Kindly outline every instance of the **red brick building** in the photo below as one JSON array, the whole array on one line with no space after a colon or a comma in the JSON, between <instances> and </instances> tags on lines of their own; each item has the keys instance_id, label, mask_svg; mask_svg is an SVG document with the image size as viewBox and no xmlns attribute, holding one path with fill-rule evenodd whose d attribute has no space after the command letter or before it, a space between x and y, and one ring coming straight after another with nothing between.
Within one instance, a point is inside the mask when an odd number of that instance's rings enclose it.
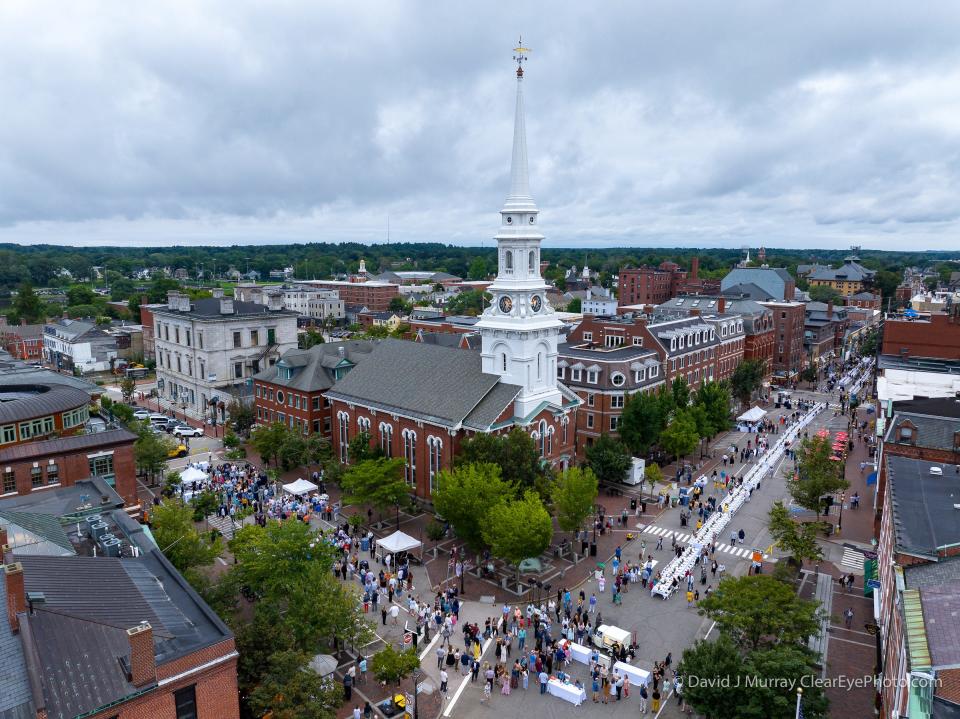
<instances>
[{"instance_id":1,"label":"red brick building","mask_svg":"<svg viewBox=\"0 0 960 719\"><path fill-rule=\"evenodd\" d=\"M28 325L23 323L19 325L6 325L0 326L0 345L5 349L16 359L32 362L41 362L43 357L43 325Z\"/></svg>"},{"instance_id":2,"label":"red brick building","mask_svg":"<svg viewBox=\"0 0 960 719\"><path fill-rule=\"evenodd\" d=\"M849 296L845 299L848 306L874 310L881 310L882 299L880 295L868 292L861 292Z\"/></svg>"},{"instance_id":3,"label":"red brick building","mask_svg":"<svg viewBox=\"0 0 960 719\"><path fill-rule=\"evenodd\" d=\"M805 306L803 302L783 301L763 301L758 303L773 312L774 334L774 345L772 359L773 377L780 381L795 381L805 365L804 342Z\"/></svg>"},{"instance_id":4,"label":"red brick building","mask_svg":"<svg viewBox=\"0 0 960 719\"><path fill-rule=\"evenodd\" d=\"M925 358L949 360L960 360L960 308L956 308L952 314L936 313L915 318L901 317L887 317L884 322L882 354L908 358Z\"/></svg>"},{"instance_id":5,"label":"red brick building","mask_svg":"<svg viewBox=\"0 0 960 719\"><path fill-rule=\"evenodd\" d=\"M118 507L123 501L104 487L93 495L96 504L84 510L83 498L71 487L50 503L0 501L0 542L12 544L5 553L0 598L7 609L0 632L0 662L4 667L2 706L16 717L88 717L92 719L175 719L194 718L238 719L237 654L232 633L167 560L139 524Z\"/></svg>"},{"instance_id":6,"label":"red brick building","mask_svg":"<svg viewBox=\"0 0 960 719\"><path fill-rule=\"evenodd\" d=\"M385 340L377 344L367 358L325 394L330 401L334 421L333 448L341 462L350 463L348 443L363 431L387 456L405 459L404 479L417 497L430 498L437 472L450 467L463 439L478 433L503 434L518 426L532 436L544 460L559 468L571 465L574 454L575 410L579 401L574 393L562 386L563 407L548 406L526 417L515 416L515 403L521 389L481 370L481 353L417 342Z\"/></svg>"},{"instance_id":7,"label":"red brick building","mask_svg":"<svg viewBox=\"0 0 960 719\"><path fill-rule=\"evenodd\" d=\"M411 331L415 336L418 332L431 333L470 334L476 332L476 325L479 320L479 317L461 316L440 316L436 317L428 317L410 318Z\"/></svg>"},{"instance_id":8,"label":"red brick building","mask_svg":"<svg viewBox=\"0 0 960 719\"><path fill-rule=\"evenodd\" d=\"M339 297L345 304L362 306L372 311L381 311L389 309L390 302L395 297L400 296L398 284L376 281L358 281L312 280L296 282L295 286L307 286L315 288L334 290L338 292Z\"/></svg>"},{"instance_id":9,"label":"red brick building","mask_svg":"<svg viewBox=\"0 0 960 719\"><path fill-rule=\"evenodd\" d=\"M306 434L320 433L331 439L333 425L331 403L322 395L369 355L377 342L352 340L344 342L318 344L306 350L288 350L276 364L254 376L254 399L257 422L261 424L281 422Z\"/></svg>"},{"instance_id":10,"label":"red brick building","mask_svg":"<svg viewBox=\"0 0 960 719\"><path fill-rule=\"evenodd\" d=\"M640 304L658 305L677 295L688 278L688 272L675 263L666 261L655 268L647 266L636 268L620 268L618 275L618 300L621 307ZM694 258L693 278L696 278L698 263L698 259Z\"/></svg>"}]
</instances>

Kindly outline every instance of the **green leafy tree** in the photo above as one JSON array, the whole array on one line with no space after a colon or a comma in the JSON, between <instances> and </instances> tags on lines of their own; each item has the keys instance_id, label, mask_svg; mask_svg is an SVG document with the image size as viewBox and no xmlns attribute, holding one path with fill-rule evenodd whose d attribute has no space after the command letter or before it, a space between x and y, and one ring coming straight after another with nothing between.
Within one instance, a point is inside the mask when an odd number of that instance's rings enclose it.
<instances>
[{"instance_id":1,"label":"green leafy tree","mask_svg":"<svg viewBox=\"0 0 960 719\"><path fill-rule=\"evenodd\" d=\"M676 408L684 409L688 407L690 400L690 389L685 377L676 377L671 384L671 392L673 396L673 403Z\"/></svg>"},{"instance_id":2,"label":"green leafy tree","mask_svg":"<svg viewBox=\"0 0 960 719\"><path fill-rule=\"evenodd\" d=\"M452 526L458 537L473 551L478 552L487 547L483 533L487 515L491 508L504 498L512 498L515 494L515 486L502 478L499 464L459 464L451 471L442 471L437 475L436 484L432 497L435 510Z\"/></svg>"},{"instance_id":3,"label":"green leafy tree","mask_svg":"<svg viewBox=\"0 0 960 719\"><path fill-rule=\"evenodd\" d=\"M371 436L369 432L364 431L355 435L355 437L349 441L348 450L348 455L351 461L355 464L371 459L382 457L383 454L378 445L371 445Z\"/></svg>"},{"instance_id":4,"label":"green leafy tree","mask_svg":"<svg viewBox=\"0 0 960 719\"><path fill-rule=\"evenodd\" d=\"M660 446L669 454L679 459L693 452L700 440L695 421L689 412L678 411L673 419L660 436Z\"/></svg>"},{"instance_id":5,"label":"green leafy tree","mask_svg":"<svg viewBox=\"0 0 960 719\"><path fill-rule=\"evenodd\" d=\"M552 494L553 504L556 511L558 524L561 530L565 531L574 532L580 528L587 517L592 515L594 506L598 493L598 478L591 469L569 468L558 477L554 484Z\"/></svg>"},{"instance_id":6,"label":"green leafy tree","mask_svg":"<svg viewBox=\"0 0 960 719\"><path fill-rule=\"evenodd\" d=\"M470 263L468 271L468 278L472 280L483 280L487 279L489 272L488 264L485 258L481 257L476 257Z\"/></svg>"},{"instance_id":7,"label":"green leafy tree","mask_svg":"<svg viewBox=\"0 0 960 719\"><path fill-rule=\"evenodd\" d=\"M507 435L478 434L464 441L456 460L456 464L494 464L499 466L504 480L520 489L534 488L544 497L549 497L549 484L552 478L552 473L542 460L533 439L520 428L515 428Z\"/></svg>"},{"instance_id":8,"label":"green leafy tree","mask_svg":"<svg viewBox=\"0 0 960 719\"><path fill-rule=\"evenodd\" d=\"M549 547L553 530L551 519L537 493L528 490L521 499L503 500L490 509L483 532L484 538L494 556L498 557L517 567L517 578L519 582L519 563L525 558L538 556Z\"/></svg>"},{"instance_id":9,"label":"green leafy tree","mask_svg":"<svg viewBox=\"0 0 960 719\"><path fill-rule=\"evenodd\" d=\"M72 306L79 305L90 305L94 304L98 297L87 285L71 285L66 292L68 305Z\"/></svg>"},{"instance_id":10,"label":"green leafy tree","mask_svg":"<svg viewBox=\"0 0 960 719\"><path fill-rule=\"evenodd\" d=\"M683 682L683 698L697 712L712 719L742 719L741 709L750 690L746 687L747 669L740 651L730 638L722 635L715 641L700 640L683 652L677 671Z\"/></svg>"},{"instance_id":11,"label":"green leafy tree","mask_svg":"<svg viewBox=\"0 0 960 719\"><path fill-rule=\"evenodd\" d=\"M272 462L275 466L279 466L280 460L280 454L284 443L287 439L288 428L284 423L274 422L268 425L263 425L255 429L251 434L250 443L266 464Z\"/></svg>"},{"instance_id":12,"label":"green leafy tree","mask_svg":"<svg viewBox=\"0 0 960 719\"><path fill-rule=\"evenodd\" d=\"M817 302L833 302L838 305L842 297L841 293L836 289L832 287L824 285L816 285L809 288L810 299Z\"/></svg>"},{"instance_id":13,"label":"green leafy tree","mask_svg":"<svg viewBox=\"0 0 960 719\"><path fill-rule=\"evenodd\" d=\"M219 539L211 539L209 533L200 534L195 527L193 520L193 509L177 499L167 499L152 509L151 522L151 529L157 545L174 566L182 573L187 574L196 567L212 564L223 548Z\"/></svg>"},{"instance_id":14,"label":"green leafy tree","mask_svg":"<svg viewBox=\"0 0 960 719\"><path fill-rule=\"evenodd\" d=\"M817 603L799 598L792 584L782 582L768 575L753 575L742 577L729 577L721 581L716 591L700 603L700 612L716 622L720 630L725 633L743 650L750 651L778 644L802 642L819 629Z\"/></svg>"},{"instance_id":15,"label":"green leafy tree","mask_svg":"<svg viewBox=\"0 0 960 719\"><path fill-rule=\"evenodd\" d=\"M248 699L248 706L257 717L269 715L273 719L334 719L343 701L343 691L341 685L329 677L321 677L309 667L310 654L287 650L271 654L267 662L267 669Z\"/></svg>"},{"instance_id":16,"label":"green leafy tree","mask_svg":"<svg viewBox=\"0 0 960 719\"><path fill-rule=\"evenodd\" d=\"M645 481L650 487L651 496L655 496L655 489L658 483L663 482L663 475L660 466L655 463L645 465Z\"/></svg>"},{"instance_id":17,"label":"green leafy tree","mask_svg":"<svg viewBox=\"0 0 960 719\"><path fill-rule=\"evenodd\" d=\"M621 483L627 476L632 466L632 457L626 445L622 442L604 433L590 446L585 451L586 461L596 479L608 483Z\"/></svg>"},{"instance_id":18,"label":"green leafy tree","mask_svg":"<svg viewBox=\"0 0 960 719\"><path fill-rule=\"evenodd\" d=\"M464 315L475 316L481 314L486 305L490 300L490 294L477 290L464 291L459 293L446 303L446 310L448 314L455 315Z\"/></svg>"},{"instance_id":19,"label":"green leafy tree","mask_svg":"<svg viewBox=\"0 0 960 719\"><path fill-rule=\"evenodd\" d=\"M134 458L139 471L148 477L152 481L156 475L164 470L169 459L169 453L177 446L170 436L152 431L147 423L141 422L135 427L138 437L134 444ZM124 406L114 404L111 410L115 412Z\"/></svg>"},{"instance_id":20,"label":"green leafy tree","mask_svg":"<svg viewBox=\"0 0 960 719\"><path fill-rule=\"evenodd\" d=\"M762 384L764 371L762 361L752 359L742 361L735 369L730 379L730 386L732 394L744 405L749 404L753 393L759 389Z\"/></svg>"},{"instance_id":21,"label":"green leafy tree","mask_svg":"<svg viewBox=\"0 0 960 719\"><path fill-rule=\"evenodd\" d=\"M842 475L843 463L832 460L833 452L829 438L814 436L803 440L796 451L798 479L794 479L792 474L788 474L787 489L794 501L802 507L815 512L818 520L823 509L822 498L848 488L849 484Z\"/></svg>"},{"instance_id":22,"label":"green leafy tree","mask_svg":"<svg viewBox=\"0 0 960 719\"><path fill-rule=\"evenodd\" d=\"M765 679L759 686L748 691L742 716L763 719L792 716L796 706L796 692L794 686L804 687L802 700L804 719L820 719L830 716L828 699L817 682L821 672L815 667L812 653L803 646L795 645L778 645L756 651L748 655L748 663L750 674Z\"/></svg>"},{"instance_id":23,"label":"green leafy tree","mask_svg":"<svg viewBox=\"0 0 960 719\"><path fill-rule=\"evenodd\" d=\"M579 297L573 297L567 304L564 311L571 313L578 313L582 312L582 299Z\"/></svg>"},{"instance_id":24,"label":"green leafy tree","mask_svg":"<svg viewBox=\"0 0 960 719\"><path fill-rule=\"evenodd\" d=\"M621 417L618 431L622 440L635 455L645 456L649 451L651 446L657 443L664 425L664 416L661 410L661 405L655 396L643 393L638 393L627 398Z\"/></svg>"},{"instance_id":25,"label":"green leafy tree","mask_svg":"<svg viewBox=\"0 0 960 719\"><path fill-rule=\"evenodd\" d=\"M731 405L731 397L729 388L725 382L709 382L704 384L697 390L694 400L695 406L702 407L706 413L711 429L707 436L711 437L720 432L728 429L730 425Z\"/></svg>"},{"instance_id":26,"label":"green leafy tree","mask_svg":"<svg viewBox=\"0 0 960 719\"><path fill-rule=\"evenodd\" d=\"M389 642L383 649L373 655L370 660L370 667L371 671L378 681L388 685L393 684L399 685L402 679L412 674L421 664L415 648L411 648L403 651L397 651Z\"/></svg>"},{"instance_id":27,"label":"green leafy tree","mask_svg":"<svg viewBox=\"0 0 960 719\"><path fill-rule=\"evenodd\" d=\"M236 561L232 571L238 585L246 588L248 595L256 598L256 611L278 612L273 621L283 626L291 638L288 648L314 653L336 641L358 643L370 636L370 631L357 604L355 593L335 580L331 570L333 563L333 548L304 522L288 520L283 522L269 520L265 526L247 525L240 528L229 544Z\"/></svg>"},{"instance_id":28,"label":"green leafy tree","mask_svg":"<svg viewBox=\"0 0 960 719\"><path fill-rule=\"evenodd\" d=\"M324 338L321 332L311 327L304 332L298 334L298 348L304 350L309 349L314 346L325 342Z\"/></svg>"},{"instance_id":29,"label":"green leafy tree","mask_svg":"<svg viewBox=\"0 0 960 719\"><path fill-rule=\"evenodd\" d=\"M17 323L24 322L30 324L35 324L45 322L47 315L47 305L36 293L30 283L24 282L19 285L17 293L12 302L11 323Z\"/></svg>"},{"instance_id":30,"label":"green leafy tree","mask_svg":"<svg viewBox=\"0 0 960 719\"><path fill-rule=\"evenodd\" d=\"M409 495L410 489L403 477L404 460L400 458L389 459L381 457L380 458L365 460L351 466L342 477L341 484L344 494L344 503L352 505L367 505L377 509L380 513L389 508L395 508L398 528L400 507Z\"/></svg>"},{"instance_id":31,"label":"green leafy tree","mask_svg":"<svg viewBox=\"0 0 960 719\"><path fill-rule=\"evenodd\" d=\"M227 415L234 431L244 435L248 433L250 429L256 422L256 413L254 405L250 403L241 402L234 398L227 406Z\"/></svg>"},{"instance_id":32,"label":"green leafy tree","mask_svg":"<svg viewBox=\"0 0 960 719\"><path fill-rule=\"evenodd\" d=\"M121 393L125 401L129 402L131 398L136 390L136 383L131 377L126 377L121 381L120 386Z\"/></svg>"},{"instance_id":33,"label":"green leafy tree","mask_svg":"<svg viewBox=\"0 0 960 719\"><path fill-rule=\"evenodd\" d=\"M403 297L398 295L392 298L389 304L388 309L393 312L398 313L403 313L408 310L408 306Z\"/></svg>"},{"instance_id":34,"label":"green leafy tree","mask_svg":"<svg viewBox=\"0 0 960 719\"><path fill-rule=\"evenodd\" d=\"M802 565L804 561L819 561L823 559L823 551L816 539L817 533L823 527L821 522L795 522L791 516L789 511L780 500L775 502L768 515L768 528L777 545L791 556L789 562L797 567Z\"/></svg>"}]
</instances>

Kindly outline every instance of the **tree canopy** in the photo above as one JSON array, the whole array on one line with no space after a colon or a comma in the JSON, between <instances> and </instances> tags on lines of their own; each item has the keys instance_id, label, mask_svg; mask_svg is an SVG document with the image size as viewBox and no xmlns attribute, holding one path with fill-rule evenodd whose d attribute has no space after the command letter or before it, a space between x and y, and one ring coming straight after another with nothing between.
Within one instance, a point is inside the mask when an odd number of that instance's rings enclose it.
<instances>
[{"instance_id":1,"label":"tree canopy","mask_svg":"<svg viewBox=\"0 0 960 719\"><path fill-rule=\"evenodd\" d=\"M503 499L490 509L483 530L484 538L494 556L501 558L514 565L518 565L525 558L538 556L549 547L553 532L552 521L536 492L528 491L520 499Z\"/></svg>"},{"instance_id":2,"label":"tree canopy","mask_svg":"<svg viewBox=\"0 0 960 719\"><path fill-rule=\"evenodd\" d=\"M821 522L798 522L794 521L788 510L781 501L775 502L768 515L768 528L775 541L780 548L789 553L792 563L799 566L805 561L819 561L823 559L823 551L816 539L817 532L823 527Z\"/></svg>"},{"instance_id":3,"label":"tree canopy","mask_svg":"<svg viewBox=\"0 0 960 719\"><path fill-rule=\"evenodd\" d=\"M823 509L822 498L831 494L848 488L849 484L842 474L844 464L831 459L833 452L831 443L828 437L813 436L803 440L796 450L798 479L794 479L792 474L788 474L787 488L794 501L803 508L816 512L818 520Z\"/></svg>"},{"instance_id":4,"label":"tree canopy","mask_svg":"<svg viewBox=\"0 0 960 719\"><path fill-rule=\"evenodd\" d=\"M592 515L594 506L598 493L598 481L592 469L569 468L557 478L552 489L552 499L560 530L573 532L579 529L587 517Z\"/></svg>"},{"instance_id":5,"label":"tree canopy","mask_svg":"<svg viewBox=\"0 0 960 719\"><path fill-rule=\"evenodd\" d=\"M397 521L399 526L399 508L407 498L411 490L403 478L404 460L400 458L389 459L381 457L362 461L351 466L342 477L341 484L344 494L343 499L345 503L353 505L368 505L382 512L389 508L396 508L398 513Z\"/></svg>"},{"instance_id":6,"label":"tree canopy","mask_svg":"<svg viewBox=\"0 0 960 719\"><path fill-rule=\"evenodd\" d=\"M664 425L664 416L661 409L661 404L654 395L643 393L637 393L627 398L618 427L618 431L622 440L635 455L645 456L653 445L657 443Z\"/></svg>"},{"instance_id":7,"label":"tree canopy","mask_svg":"<svg viewBox=\"0 0 960 719\"><path fill-rule=\"evenodd\" d=\"M478 434L464 441L455 460L456 464L494 464L500 467L503 479L519 489L534 488L545 498L549 496L549 483L552 478L552 471L542 460L533 439L520 428L515 428L506 435L496 435L485 433Z\"/></svg>"},{"instance_id":8,"label":"tree canopy","mask_svg":"<svg viewBox=\"0 0 960 719\"><path fill-rule=\"evenodd\" d=\"M480 464L459 464L451 471L442 471L437 475L435 488L432 497L436 511L450 523L459 538L472 550L479 551L487 547L483 531L490 508L505 498L512 498L515 494L515 486L502 478L499 465L484 463Z\"/></svg>"},{"instance_id":9,"label":"tree canopy","mask_svg":"<svg viewBox=\"0 0 960 719\"><path fill-rule=\"evenodd\" d=\"M604 433L590 446L586 449L585 453L587 464L597 480L610 483L622 482L627 476L632 466L632 457L628 448L624 443Z\"/></svg>"},{"instance_id":10,"label":"tree canopy","mask_svg":"<svg viewBox=\"0 0 960 719\"><path fill-rule=\"evenodd\" d=\"M761 387L764 373L763 366L760 360L751 359L742 361L735 369L730 379L730 386L732 394L744 405L749 404L753 393Z\"/></svg>"},{"instance_id":11,"label":"tree canopy","mask_svg":"<svg viewBox=\"0 0 960 719\"><path fill-rule=\"evenodd\" d=\"M176 498L169 498L151 509L151 530L158 546L164 554L180 572L185 574L194 568L211 564L222 550L220 539L211 539L210 534L202 534L196 530L193 520L193 509Z\"/></svg>"}]
</instances>

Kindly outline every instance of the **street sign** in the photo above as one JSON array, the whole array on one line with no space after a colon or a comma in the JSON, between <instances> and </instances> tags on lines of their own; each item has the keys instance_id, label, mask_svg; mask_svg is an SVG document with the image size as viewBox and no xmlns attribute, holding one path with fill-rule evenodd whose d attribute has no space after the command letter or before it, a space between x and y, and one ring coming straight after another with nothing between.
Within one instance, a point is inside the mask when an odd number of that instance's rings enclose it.
<instances>
[{"instance_id":1,"label":"street sign","mask_svg":"<svg viewBox=\"0 0 960 719\"><path fill-rule=\"evenodd\" d=\"M875 589L879 589L881 585L880 586L880 581L875 579L871 579L867 581L867 586L872 588Z\"/></svg>"}]
</instances>

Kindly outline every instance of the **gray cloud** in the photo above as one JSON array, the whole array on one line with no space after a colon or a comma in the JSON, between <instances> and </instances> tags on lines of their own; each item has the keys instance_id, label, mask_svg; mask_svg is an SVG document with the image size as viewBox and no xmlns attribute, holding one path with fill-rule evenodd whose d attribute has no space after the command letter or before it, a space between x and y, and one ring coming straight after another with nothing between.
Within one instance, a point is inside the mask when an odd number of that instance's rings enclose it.
<instances>
[{"instance_id":1,"label":"gray cloud","mask_svg":"<svg viewBox=\"0 0 960 719\"><path fill-rule=\"evenodd\" d=\"M575 245L638 244L841 246L955 248L960 184L960 50L955 46L960 7L948 2L925 3L921 12L896 2L824 3L526 3L519 5L406 2L248 2L80 3L14 0L0 5L0 241L82 244L382 240L388 213L395 239L488 243L507 184L514 86L509 52L519 30L533 49L526 87L532 188L541 206L549 243Z\"/></svg>"}]
</instances>

